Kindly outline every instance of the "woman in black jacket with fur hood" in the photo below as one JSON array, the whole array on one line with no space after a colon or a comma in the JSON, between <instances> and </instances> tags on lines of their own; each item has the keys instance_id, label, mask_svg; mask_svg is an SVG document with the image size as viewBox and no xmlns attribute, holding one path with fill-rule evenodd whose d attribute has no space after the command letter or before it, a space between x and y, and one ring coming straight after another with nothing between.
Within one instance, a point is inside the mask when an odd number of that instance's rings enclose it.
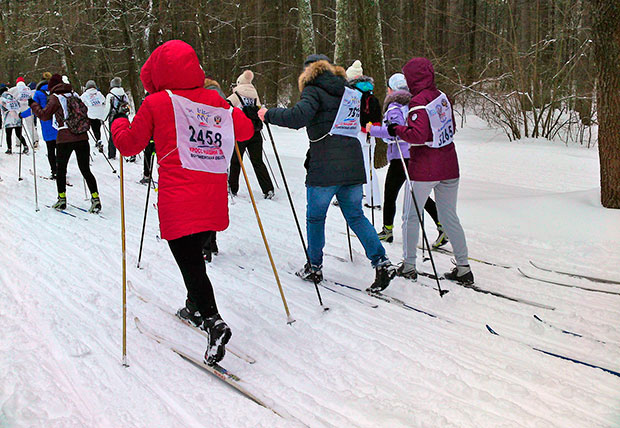
<instances>
[{"instance_id":1,"label":"woman in black jacket with fur hood","mask_svg":"<svg viewBox=\"0 0 620 428\"><path fill-rule=\"evenodd\" d=\"M322 280L322 262L323 256L325 219L331 200L335 195L346 220L360 240L372 265L376 271L376 278L371 288L374 292L386 288L394 275L394 270L374 229L364 214L362 208L362 185L366 180L363 157L359 142L355 137L329 134L335 119L345 90L346 79L344 68L332 65L325 55L310 55L303 64L305 68L298 80L301 95L298 103L290 108L261 109L258 114L264 122L289 128L298 129L305 127L310 141L310 146L306 155L307 219L308 250L310 261L297 274L304 279L311 281Z\"/></svg>"}]
</instances>

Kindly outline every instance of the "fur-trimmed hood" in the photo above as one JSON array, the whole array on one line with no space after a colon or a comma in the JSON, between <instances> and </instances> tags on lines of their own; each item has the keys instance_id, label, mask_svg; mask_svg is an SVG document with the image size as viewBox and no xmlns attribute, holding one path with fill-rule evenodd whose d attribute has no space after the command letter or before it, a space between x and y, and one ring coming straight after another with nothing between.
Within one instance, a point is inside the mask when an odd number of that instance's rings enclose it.
<instances>
[{"instance_id":1,"label":"fur-trimmed hood","mask_svg":"<svg viewBox=\"0 0 620 428\"><path fill-rule=\"evenodd\" d=\"M358 83L363 82L369 82L373 84L374 86L374 80L372 77L368 76L360 76L353 79L349 80L349 84L352 88L353 87Z\"/></svg>"},{"instance_id":2,"label":"fur-trimmed hood","mask_svg":"<svg viewBox=\"0 0 620 428\"><path fill-rule=\"evenodd\" d=\"M407 106L411 100L412 96L408 91L402 90L397 90L399 91L394 91L390 94L387 95L384 101L383 106L383 113L385 113L390 104L395 103L399 104L403 106Z\"/></svg>"},{"instance_id":3,"label":"fur-trimmed hood","mask_svg":"<svg viewBox=\"0 0 620 428\"><path fill-rule=\"evenodd\" d=\"M311 84L322 88L331 94L340 95L344 92L344 85L346 81L346 72L342 67L331 64L325 60L321 60L311 63L302 73L298 79L298 85L300 92L307 86Z\"/></svg>"}]
</instances>

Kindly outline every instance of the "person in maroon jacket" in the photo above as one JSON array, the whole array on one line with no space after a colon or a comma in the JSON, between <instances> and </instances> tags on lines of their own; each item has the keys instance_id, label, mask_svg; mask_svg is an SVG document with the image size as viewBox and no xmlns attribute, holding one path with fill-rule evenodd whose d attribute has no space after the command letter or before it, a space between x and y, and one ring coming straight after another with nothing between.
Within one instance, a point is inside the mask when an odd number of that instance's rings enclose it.
<instances>
[{"instance_id":1,"label":"person in maroon jacket","mask_svg":"<svg viewBox=\"0 0 620 428\"><path fill-rule=\"evenodd\" d=\"M66 194L66 180L67 166L72 152L75 151L79 169L83 176L91 193L91 205L90 212L98 213L101 209L101 204L98 192L96 180L90 169L89 161L90 157L90 149L87 133L75 134L69 130L64 121L68 118L67 103L67 97L79 97L73 90L72 85L63 83L62 78L59 74L53 74L50 79L48 85L50 93L46 106L43 108L31 98L28 103L34 115L42 121L55 120L55 127L58 131L56 141L57 182L58 200L52 207L58 210L65 210L67 205Z\"/></svg>"},{"instance_id":2,"label":"person in maroon jacket","mask_svg":"<svg viewBox=\"0 0 620 428\"><path fill-rule=\"evenodd\" d=\"M465 284L473 284L474 278L468 262L468 253L464 231L457 216L456 209L459 181L459 165L453 140L455 129L451 103L445 94L435 87L434 68L427 58L413 58L402 69L412 96L406 125L390 124L387 129L391 136L397 136L410 144L410 158L408 169L418 207L417 211L413 205L411 193L407 192L403 214L403 261L396 274L415 278L416 254L420 226L417 212L423 213L424 204L433 189L434 190L439 220L450 238L456 261L456 266L452 271L445 274L445 278Z\"/></svg>"}]
</instances>

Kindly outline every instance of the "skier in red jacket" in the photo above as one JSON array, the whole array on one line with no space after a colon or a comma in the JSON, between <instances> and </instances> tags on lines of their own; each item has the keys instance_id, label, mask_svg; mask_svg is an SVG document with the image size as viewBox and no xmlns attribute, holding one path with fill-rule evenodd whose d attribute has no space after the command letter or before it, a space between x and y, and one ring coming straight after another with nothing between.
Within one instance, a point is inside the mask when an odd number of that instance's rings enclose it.
<instances>
[{"instance_id":1,"label":"skier in red jacket","mask_svg":"<svg viewBox=\"0 0 620 428\"><path fill-rule=\"evenodd\" d=\"M224 357L225 347L231 336L231 331L218 312L212 286L206 272L202 249L211 232L225 230L228 226L227 168L234 153L235 141L249 140L254 134L253 124L240 109L231 107L217 92L203 88L205 76L194 49L183 41L171 40L156 48L141 69L141 80L146 91L151 94L145 99L131 124L124 113L116 114L111 130L114 143L123 156L138 155L153 139L159 166L159 190L158 211L162 238L166 239L182 274L187 290L186 305L176 313L181 318L203 328L209 334L205 360L206 364L215 364Z\"/></svg>"}]
</instances>

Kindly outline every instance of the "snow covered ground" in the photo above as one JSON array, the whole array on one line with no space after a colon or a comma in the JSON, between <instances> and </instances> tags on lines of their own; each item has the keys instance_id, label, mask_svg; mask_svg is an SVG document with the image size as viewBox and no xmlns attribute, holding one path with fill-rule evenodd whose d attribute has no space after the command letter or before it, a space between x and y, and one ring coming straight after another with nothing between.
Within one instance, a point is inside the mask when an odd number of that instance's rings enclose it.
<instances>
[{"instance_id":1,"label":"snow covered ground","mask_svg":"<svg viewBox=\"0 0 620 428\"><path fill-rule=\"evenodd\" d=\"M620 372L620 296L558 286L528 279L515 269L590 288L620 291L620 287L535 270L528 262L620 281L620 211L604 210L599 203L597 150L540 141L510 142L471 116L466 127L456 135L462 175L459 211L472 257L512 266L508 269L471 262L478 286L555 307L555 311L516 303L442 282L449 291L441 300L427 277L416 284L397 278L385 292L439 318L404 309L346 289L337 290L379 305L375 309L322 288L322 297L330 311L320 311L314 288L291 274L305 262L279 174L276 200L263 200L252 171L248 168L259 209L295 324L288 325L244 183L231 209L231 228L217 236L221 252L208 267L222 315L233 330L232 343L258 360L253 366L229 354L222 364L243 379L245 386L286 418L253 403L212 376L192 366L165 347L138 332L133 320L137 316L151 329L182 344L199 358L204 350L204 339L166 314L160 307L173 311L185 301L182 279L165 242L158 240L157 212L150 203L141 269L136 268L146 188L136 183L141 176L142 164L125 164L128 278L146 303L133 291L128 292L128 368L121 366L121 255L119 181L100 154L93 154L93 169L99 183L104 218L88 215L70 206L77 219L45 208L56 200L55 182L38 179L40 212L35 212L31 155L23 158L23 181L17 182L18 156L0 154L0 326L0 427L425 427L620 427L620 376L537 352L527 345ZM335 206L328 212L325 278L363 288L370 284L374 275L358 241L353 242L354 262L349 262L344 220ZM307 145L304 132L273 129L298 213L303 222L305 199L303 160ZM82 181L73 157L69 169L68 202L87 208ZM396 218L396 241L386 246L393 262L401 260L400 218ZM38 172L49 174L44 146L37 153ZM451 268L450 256L434 255L440 273ZM583 335L573 337L534 319L535 314L551 325ZM271 144L264 144L272 166L277 169ZM487 324L504 337L488 333ZM430 272L429 262L418 267ZM376 211L377 229L382 214Z\"/></svg>"}]
</instances>

